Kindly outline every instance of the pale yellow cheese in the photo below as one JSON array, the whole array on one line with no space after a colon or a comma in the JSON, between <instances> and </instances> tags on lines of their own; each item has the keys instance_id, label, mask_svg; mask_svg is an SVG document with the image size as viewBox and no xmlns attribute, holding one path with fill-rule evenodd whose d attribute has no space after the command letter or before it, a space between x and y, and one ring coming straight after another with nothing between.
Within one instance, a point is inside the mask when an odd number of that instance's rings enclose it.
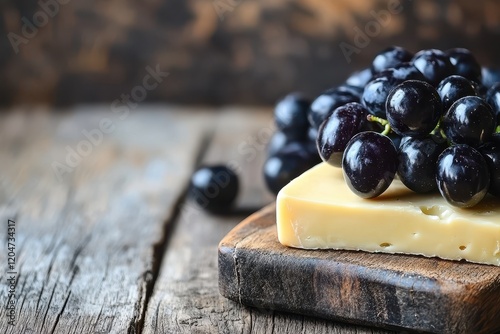
<instances>
[{"instance_id":1,"label":"pale yellow cheese","mask_svg":"<svg viewBox=\"0 0 500 334\"><path fill-rule=\"evenodd\" d=\"M500 266L500 200L489 195L478 205L471 209L461 209L450 206L438 193L430 195L418 195L407 189L399 180L395 180L384 194L374 199L363 199L352 193L345 183L341 169L322 163L292 181L280 191L277 197L277 227L279 240L283 245L307 249L344 249L374 252L418 254L456 260L464 259L473 262L489 264Z\"/></svg>"}]
</instances>

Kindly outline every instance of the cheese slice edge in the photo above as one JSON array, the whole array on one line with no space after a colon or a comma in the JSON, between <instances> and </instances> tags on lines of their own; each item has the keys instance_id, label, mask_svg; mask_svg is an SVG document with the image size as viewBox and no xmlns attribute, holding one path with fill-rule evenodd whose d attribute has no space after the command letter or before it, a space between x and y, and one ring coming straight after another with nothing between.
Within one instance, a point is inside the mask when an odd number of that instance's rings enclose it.
<instances>
[{"instance_id":1,"label":"cheese slice edge","mask_svg":"<svg viewBox=\"0 0 500 334\"><path fill-rule=\"evenodd\" d=\"M375 199L363 199L352 193L345 183L341 169L321 163L292 181L279 192L276 206L278 238L282 245L306 249L336 249L359 250L371 252L398 253L414 254L453 260L463 260L500 266L500 199L489 195L476 207L469 209L462 209L451 206L438 193L421 195L408 190L399 180L394 180L387 191Z\"/></svg>"}]
</instances>

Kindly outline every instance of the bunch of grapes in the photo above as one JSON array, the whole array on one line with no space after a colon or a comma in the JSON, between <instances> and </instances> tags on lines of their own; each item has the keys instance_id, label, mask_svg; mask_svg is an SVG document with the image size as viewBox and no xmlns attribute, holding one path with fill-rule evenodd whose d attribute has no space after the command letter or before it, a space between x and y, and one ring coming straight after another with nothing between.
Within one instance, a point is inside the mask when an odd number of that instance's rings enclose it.
<instances>
[{"instance_id":1,"label":"bunch of grapes","mask_svg":"<svg viewBox=\"0 0 500 334\"><path fill-rule=\"evenodd\" d=\"M321 159L331 165L342 169L346 183L354 193L363 198L373 198L383 194L397 175L403 184L416 193L439 191L450 205L466 208L478 204L488 192L500 197L500 70L481 67L469 50L460 48L452 49L445 52L435 49L423 50L414 54L400 47L391 47L379 53L374 59L371 67L351 75L344 84L324 92L310 103L304 97L294 94L287 96L276 105L275 118L278 131L271 140L268 159L264 167L264 173L268 186L275 193L289 181L318 162L311 148L312 140Z\"/></svg>"}]
</instances>

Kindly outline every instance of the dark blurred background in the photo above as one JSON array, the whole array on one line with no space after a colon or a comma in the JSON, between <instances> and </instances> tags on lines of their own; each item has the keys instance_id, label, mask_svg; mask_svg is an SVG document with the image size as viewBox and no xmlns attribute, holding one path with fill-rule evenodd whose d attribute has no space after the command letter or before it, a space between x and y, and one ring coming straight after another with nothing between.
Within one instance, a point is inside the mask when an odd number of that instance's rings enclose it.
<instances>
[{"instance_id":1,"label":"dark blurred background","mask_svg":"<svg viewBox=\"0 0 500 334\"><path fill-rule=\"evenodd\" d=\"M0 105L42 103L52 105L68 105L78 103L111 102L142 83L149 70L157 68L170 74L160 86L147 92L146 101L197 104L244 104L261 105L272 104L281 96L292 90L300 90L312 95L343 81L350 72L369 65L371 59L380 49L393 44L404 46L412 51L433 47L444 49L458 46L470 48L484 65L500 65L500 1L492 0L331 0L141 0L44 0L38 1L2 0L0 22L1 38L0 59ZM356 47L348 59L343 54L342 45ZM359 31L368 32L373 36L361 39ZM400 8L400 13L389 12L390 8Z\"/></svg>"}]
</instances>

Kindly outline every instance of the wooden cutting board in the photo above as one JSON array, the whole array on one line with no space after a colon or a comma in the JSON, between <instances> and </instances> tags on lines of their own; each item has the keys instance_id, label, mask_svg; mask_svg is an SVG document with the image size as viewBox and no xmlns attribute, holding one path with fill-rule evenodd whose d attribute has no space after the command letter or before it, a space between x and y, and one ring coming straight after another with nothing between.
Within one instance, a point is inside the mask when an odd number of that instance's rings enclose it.
<instances>
[{"instance_id":1,"label":"wooden cutting board","mask_svg":"<svg viewBox=\"0 0 500 334\"><path fill-rule=\"evenodd\" d=\"M243 304L265 309L272 309L367 325L396 329L407 329L438 333L494 333L500 331L500 267L407 255L375 254L353 251L317 250L304 250L285 247L278 243L275 220L275 205L273 204L252 215L235 227L219 244L219 287L222 295Z\"/></svg>"}]
</instances>

